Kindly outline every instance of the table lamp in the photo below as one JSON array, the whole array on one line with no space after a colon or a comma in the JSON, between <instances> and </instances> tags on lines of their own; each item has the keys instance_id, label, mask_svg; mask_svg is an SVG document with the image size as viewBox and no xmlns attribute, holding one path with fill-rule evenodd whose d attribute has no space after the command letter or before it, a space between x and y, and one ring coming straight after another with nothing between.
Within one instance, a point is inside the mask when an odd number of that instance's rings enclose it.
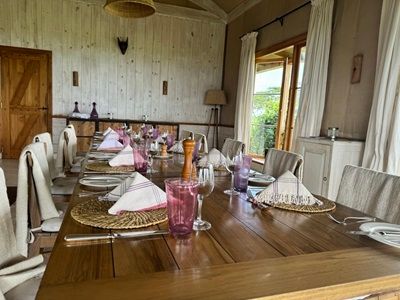
<instances>
[{"instance_id":1,"label":"table lamp","mask_svg":"<svg viewBox=\"0 0 400 300\"><path fill-rule=\"evenodd\" d=\"M207 133L206 135L208 139L210 128L212 125L214 129L213 141L212 142L212 147L216 147L215 146L214 142L216 141L216 146L217 148L218 146L218 129L220 121L220 113L219 113L222 107L222 105L226 105L227 103L226 97L224 91L222 90L208 90L205 97L204 104L208 105L212 105L214 106L211 110L211 112L208 124Z\"/></svg>"}]
</instances>

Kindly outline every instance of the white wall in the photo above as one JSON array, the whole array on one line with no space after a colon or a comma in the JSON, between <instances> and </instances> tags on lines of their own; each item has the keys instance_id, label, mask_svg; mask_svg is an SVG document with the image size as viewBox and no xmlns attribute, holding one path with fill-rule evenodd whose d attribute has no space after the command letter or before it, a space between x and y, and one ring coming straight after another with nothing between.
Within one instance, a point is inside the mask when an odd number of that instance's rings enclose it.
<instances>
[{"instance_id":1,"label":"white wall","mask_svg":"<svg viewBox=\"0 0 400 300\"><path fill-rule=\"evenodd\" d=\"M225 32L224 23L157 15L142 19L125 19L107 15L100 4L89 4L71 0L0 0L0 45L51 50L53 54L53 114L68 114L73 110L73 101L79 101L81 112L91 112L90 102L94 101L98 103L98 111L101 116L112 111L115 118L141 119L142 114L149 115L150 120L168 121L207 122L209 107L202 104L205 92L209 89L221 88ZM125 56L121 54L116 41L117 36L129 38L129 47ZM80 87L72 87L72 71L79 71ZM162 95L162 80L168 80L169 90L167 97Z\"/></svg>"}]
</instances>

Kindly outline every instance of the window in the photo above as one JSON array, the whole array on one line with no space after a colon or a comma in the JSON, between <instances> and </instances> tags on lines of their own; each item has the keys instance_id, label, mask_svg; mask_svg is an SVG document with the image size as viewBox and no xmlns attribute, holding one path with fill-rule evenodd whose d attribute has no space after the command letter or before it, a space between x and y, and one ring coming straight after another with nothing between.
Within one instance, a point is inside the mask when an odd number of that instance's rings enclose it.
<instances>
[{"instance_id":1,"label":"window","mask_svg":"<svg viewBox=\"0 0 400 300\"><path fill-rule=\"evenodd\" d=\"M288 46L287 42L285 46L279 48L277 47L272 51L262 51L256 55L256 72L250 138L250 154L256 157L263 158L266 149L270 148L274 148L286 150L290 149L292 141L294 121L296 117L299 105L298 100L300 95L302 78L304 69L305 45L305 36L302 39Z\"/></svg>"}]
</instances>

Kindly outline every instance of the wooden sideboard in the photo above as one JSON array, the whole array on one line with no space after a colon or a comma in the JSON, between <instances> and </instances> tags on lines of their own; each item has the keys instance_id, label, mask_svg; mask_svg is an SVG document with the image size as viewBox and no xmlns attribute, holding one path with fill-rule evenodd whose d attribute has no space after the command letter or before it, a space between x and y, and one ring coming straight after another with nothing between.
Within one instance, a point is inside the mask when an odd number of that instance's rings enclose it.
<instances>
[{"instance_id":1,"label":"wooden sideboard","mask_svg":"<svg viewBox=\"0 0 400 300\"><path fill-rule=\"evenodd\" d=\"M179 137L179 123L164 122L144 121L124 119L83 119L70 117L66 117L66 125L72 124L75 128L76 133L77 137L77 152L87 152L89 148L93 135L95 131L104 131L109 127L114 128L121 127L125 124L133 130L133 131L138 132L142 124L151 125L156 128L159 128L160 132L164 132L167 131L175 135L176 139L180 138Z\"/></svg>"}]
</instances>

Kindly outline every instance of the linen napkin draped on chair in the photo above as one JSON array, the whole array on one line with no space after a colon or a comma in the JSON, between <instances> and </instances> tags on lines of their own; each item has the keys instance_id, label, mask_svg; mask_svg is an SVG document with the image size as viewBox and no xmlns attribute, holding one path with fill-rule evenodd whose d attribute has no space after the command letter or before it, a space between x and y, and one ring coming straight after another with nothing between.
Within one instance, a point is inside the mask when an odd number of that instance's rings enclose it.
<instances>
[{"instance_id":1,"label":"linen napkin draped on chair","mask_svg":"<svg viewBox=\"0 0 400 300\"><path fill-rule=\"evenodd\" d=\"M303 157L296 153L275 149L270 148L266 155L264 164L263 173L277 178L283 174L287 171L292 172L301 182L303 177Z\"/></svg>"},{"instance_id":2,"label":"linen napkin draped on chair","mask_svg":"<svg viewBox=\"0 0 400 300\"><path fill-rule=\"evenodd\" d=\"M54 154L53 145L50 133L47 132L36 135L33 139L33 143L38 142L42 142L45 144L45 148L48 165L50 173L51 179L53 179L59 176L58 172L56 171L55 164Z\"/></svg>"},{"instance_id":3,"label":"linen napkin draped on chair","mask_svg":"<svg viewBox=\"0 0 400 300\"><path fill-rule=\"evenodd\" d=\"M129 145L122 150L112 159L109 161L109 165L113 167L118 166L127 166L134 165L133 152L133 150L131 146Z\"/></svg>"},{"instance_id":4,"label":"linen napkin draped on chair","mask_svg":"<svg viewBox=\"0 0 400 300\"><path fill-rule=\"evenodd\" d=\"M268 204L273 204L280 203L298 205L320 205L321 201L315 198L305 187L298 179L294 174L289 171L287 171L282 175L259 194L255 198L256 201L261 203Z\"/></svg>"},{"instance_id":5,"label":"linen napkin draped on chair","mask_svg":"<svg viewBox=\"0 0 400 300\"><path fill-rule=\"evenodd\" d=\"M0 300L4 294L21 283L27 280L43 273L45 268L43 264L43 256L39 255L28 259L22 255L17 249L17 245L14 232L8 198L6 188L6 184L3 171L0 167Z\"/></svg>"},{"instance_id":6,"label":"linen napkin draped on chair","mask_svg":"<svg viewBox=\"0 0 400 300\"><path fill-rule=\"evenodd\" d=\"M218 149L214 148L210 150L209 153L199 160L198 165L202 167L205 167L207 164L208 163L212 164L214 168L222 167L225 166L226 162L226 158L225 157Z\"/></svg>"},{"instance_id":7,"label":"linen napkin draped on chair","mask_svg":"<svg viewBox=\"0 0 400 300\"><path fill-rule=\"evenodd\" d=\"M77 139L73 128L66 127L61 133L59 140L57 156L56 161L56 169L60 174L64 174L64 161L67 167L72 167L78 163L76 160L77 146ZM69 139L67 143L66 137Z\"/></svg>"},{"instance_id":8,"label":"linen napkin draped on chair","mask_svg":"<svg viewBox=\"0 0 400 300\"><path fill-rule=\"evenodd\" d=\"M36 189L40 214L42 220L48 220L53 218L57 218L61 215L57 210L51 196L49 179L43 172L41 166L45 166L47 162L42 143L36 143L27 146L23 149L19 159L18 180L16 204L16 230L17 248L19 252L26 256L28 248L27 244L28 230L28 195L29 191L28 182L28 169L27 154L30 153L33 161L32 172L35 184L38 188Z\"/></svg>"},{"instance_id":9,"label":"linen napkin draped on chair","mask_svg":"<svg viewBox=\"0 0 400 300\"><path fill-rule=\"evenodd\" d=\"M104 197L106 199L112 201L116 201L114 205L107 211L111 214L116 215L124 211L143 211L166 207L166 194L161 189L139 173L135 172L122 183Z\"/></svg>"}]
</instances>

